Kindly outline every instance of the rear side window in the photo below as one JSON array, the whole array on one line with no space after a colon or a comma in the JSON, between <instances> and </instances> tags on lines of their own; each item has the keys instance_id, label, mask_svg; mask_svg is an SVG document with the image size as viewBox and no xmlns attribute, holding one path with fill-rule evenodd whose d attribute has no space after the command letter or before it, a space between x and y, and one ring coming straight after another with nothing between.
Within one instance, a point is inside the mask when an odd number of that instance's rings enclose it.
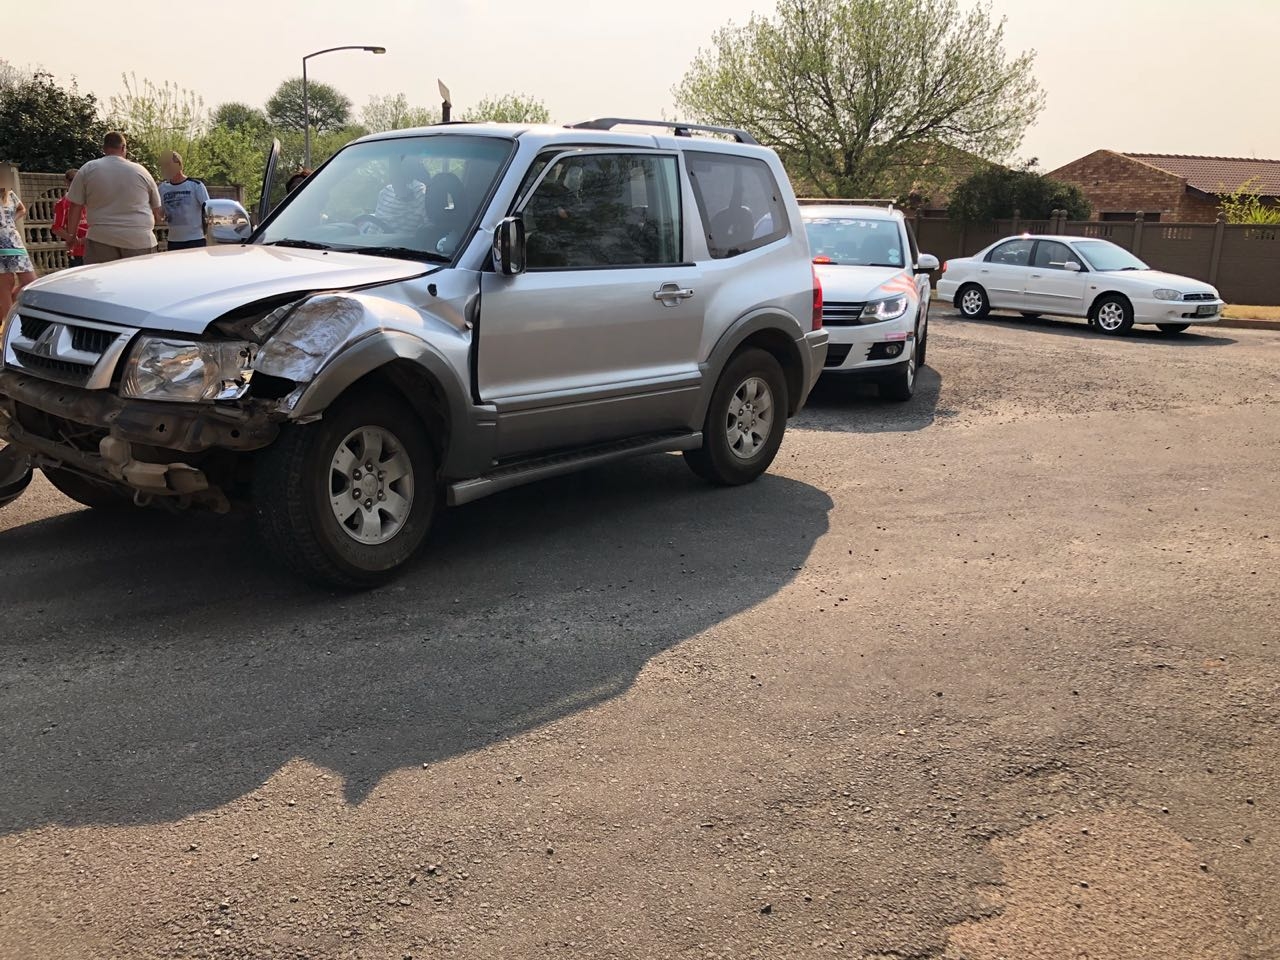
<instances>
[{"instance_id":1,"label":"rear side window","mask_svg":"<svg viewBox=\"0 0 1280 960\"><path fill-rule=\"evenodd\" d=\"M1026 266L1030 264L1031 256L1035 241L1027 239L1018 239L1005 242L993 249L987 257L987 261L995 264L1006 265Z\"/></svg>"},{"instance_id":2,"label":"rear side window","mask_svg":"<svg viewBox=\"0 0 1280 960\"><path fill-rule=\"evenodd\" d=\"M721 259L737 256L773 242L789 234L790 227L778 185L768 164L760 159L723 154L688 151L685 155L695 197L712 259Z\"/></svg>"}]
</instances>

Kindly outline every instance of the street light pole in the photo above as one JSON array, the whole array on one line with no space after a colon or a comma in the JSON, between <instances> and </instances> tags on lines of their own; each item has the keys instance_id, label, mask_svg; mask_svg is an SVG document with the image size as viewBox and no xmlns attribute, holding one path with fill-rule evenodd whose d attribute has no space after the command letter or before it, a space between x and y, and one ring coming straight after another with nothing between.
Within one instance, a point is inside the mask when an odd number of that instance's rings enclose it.
<instances>
[{"instance_id":1,"label":"street light pole","mask_svg":"<svg viewBox=\"0 0 1280 960\"><path fill-rule=\"evenodd\" d=\"M323 54L344 50L362 50L377 55L386 54L386 48L381 46L363 45L344 45L324 49L305 55L302 59L302 87L304 131L304 166L310 170L311 164L311 146L307 60Z\"/></svg>"}]
</instances>

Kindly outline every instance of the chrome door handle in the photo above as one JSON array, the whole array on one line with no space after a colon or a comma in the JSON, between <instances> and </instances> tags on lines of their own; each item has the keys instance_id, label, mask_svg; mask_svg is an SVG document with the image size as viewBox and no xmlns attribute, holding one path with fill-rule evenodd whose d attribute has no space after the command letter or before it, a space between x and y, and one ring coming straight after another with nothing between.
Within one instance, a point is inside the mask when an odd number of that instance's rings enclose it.
<instances>
[{"instance_id":1,"label":"chrome door handle","mask_svg":"<svg viewBox=\"0 0 1280 960\"><path fill-rule=\"evenodd\" d=\"M689 288L681 288L676 282L667 282L662 284L660 288L653 293L653 299L660 302L669 307L674 307L681 301L694 297L694 291Z\"/></svg>"}]
</instances>

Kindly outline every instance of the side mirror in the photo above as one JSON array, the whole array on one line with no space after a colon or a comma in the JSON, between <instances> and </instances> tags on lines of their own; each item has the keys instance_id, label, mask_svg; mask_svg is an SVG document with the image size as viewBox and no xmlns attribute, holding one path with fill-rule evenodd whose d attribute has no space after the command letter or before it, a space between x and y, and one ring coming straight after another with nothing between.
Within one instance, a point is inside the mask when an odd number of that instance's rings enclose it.
<instances>
[{"instance_id":1,"label":"side mirror","mask_svg":"<svg viewBox=\"0 0 1280 960\"><path fill-rule=\"evenodd\" d=\"M253 232L253 227L248 213L240 203L229 199L210 199L205 206L206 229L208 242L215 244L243 244Z\"/></svg>"},{"instance_id":2,"label":"side mirror","mask_svg":"<svg viewBox=\"0 0 1280 960\"><path fill-rule=\"evenodd\" d=\"M936 271L940 268L940 264L936 256L928 254L923 253L919 254L915 270L917 274Z\"/></svg>"},{"instance_id":3,"label":"side mirror","mask_svg":"<svg viewBox=\"0 0 1280 960\"><path fill-rule=\"evenodd\" d=\"M1063 269L1070 272L1082 272L1082 265L1075 261L1066 261L1063 266Z\"/></svg>"},{"instance_id":4,"label":"side mirror","mask_svg":"<svg viewBox=\"0 0 1280 960\"><path fill-rule=\"evenodd\" d=\"M526 268L526 233L523 218L518 215L503 219L495 229L493 245L493 263L498 272L506 276L513 276L523 273Z\"/></svg>"}]
</instances>

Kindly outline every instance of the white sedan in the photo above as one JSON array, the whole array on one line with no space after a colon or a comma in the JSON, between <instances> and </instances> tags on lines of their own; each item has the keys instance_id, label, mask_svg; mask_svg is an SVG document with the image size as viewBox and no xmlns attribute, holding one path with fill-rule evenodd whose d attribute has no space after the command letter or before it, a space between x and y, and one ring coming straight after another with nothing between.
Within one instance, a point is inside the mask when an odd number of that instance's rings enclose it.
<instances>
[{"instance_id":1,"label":"white sedan","mask_svg":"<svg viewBox=\"0 0 1280 960\"><path fill-rule=\"evenodd\" d=\"M1189 325L1218 322L1224 304L1214 286L1193 279L1156 271L1121 247L1104 240L1060 235L1024 235L1001 240L972 256L944 262L937 286L938 297L952 302L966 319L983 318L991 309L1017 311L1030 318L1044 314L1086 318L1106 335L1124 335L1136 324L1151 324L1168 334L1182 333Z\"/></svg>"}]
</instances>

